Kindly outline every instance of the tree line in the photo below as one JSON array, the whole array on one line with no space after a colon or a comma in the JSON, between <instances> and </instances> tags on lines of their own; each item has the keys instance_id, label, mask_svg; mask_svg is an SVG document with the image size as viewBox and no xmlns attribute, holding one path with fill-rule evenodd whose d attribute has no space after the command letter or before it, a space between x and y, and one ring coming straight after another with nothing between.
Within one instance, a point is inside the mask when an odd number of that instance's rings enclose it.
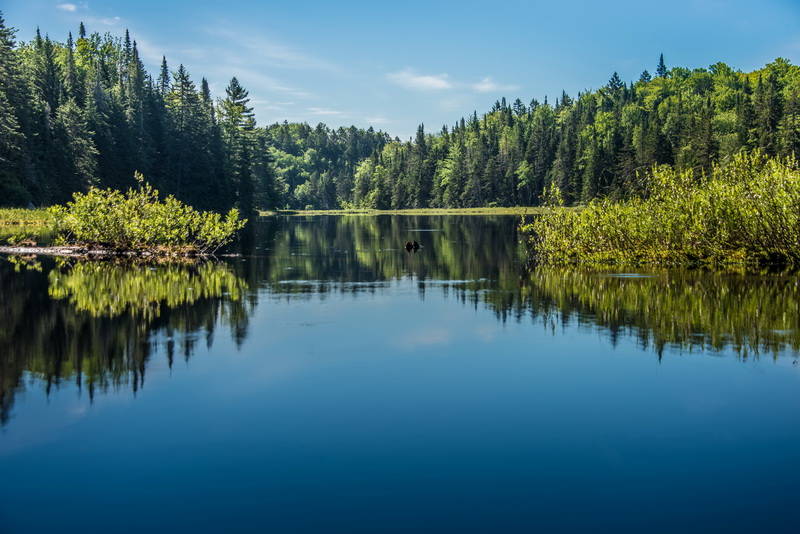
<instances>
[{"instance_id":1,"label":"tree line","mask_svg":"<svg viewBox=\"0 0 800 534\"><path fill-rule=\"evenodd\" d=\"M37 31L32 42L16 43L14 28L7 27L0 15L0 205L46 205L68 201L74 192L85 192L91 185L124 189L134 184L134 171L139 171L157 188L199 208L221 211L235 205L247 216L257 207L274 205L279 201L267 131L257 128L247 92L234 76L222 97L215 102L204 77L198 88L183 64L171 71L165 57L156 76L146 72L135 42L126 30L123 38L87 32L82 22L75 39L70 31L65 43L57 42Z\"/></svg>"},{"instance_id":2,"label":"tree line","mask_svg":"<svg viewBox=\"0 0 800 534\"><path fill-rule=\"evenodd\" d=\"M580 204L597 197L623 197L641 189L642 177L658 164L702 173L740 152L759 149L768 156L800 155L800 68L781 58L749 74L719 62L706 69L668 68L662 54L653 75L645 70L635 82L624 82L616 72L603 87L571 96L564 92L554 101L499 100L481 117L476 112L432 134L420 125L414 138L404 142L378 130L283 122L257 128L247 91L233 77L223 97L215 101L204 78L198 88L182 64L172 72L164 58L156 76L145 71L136 46L126 31L122 38L86 32L82 23L74 41L71 33L63 44L37 34L31 43L16 43L15 33L0 20L0 205L44 205L62 202L93 185L121 188L132 186L134 171L140 171L159 189L201 209L223 210L235 205L246 215L259 208L396 208L538 205L549 185L555 184L568 204Z\"/></svg>"},{"instance_id":3,"label":"tree line","mask_svg":"<svg viewBox=\"0 0 800 534\"><path fill-rule=\"evenodd\" d=\"M340 199L342 204L378 208L427 207L473 207L491 205L539 205L547 187L554 183L568 204L584 203L595 197L623 197L641 190L644 176L657 165L670 165L679 170L693 169L697 174L708 173L715 162L726 161L741 151L759 149L768 156L800 155L800 69L781 58L754 72L744 74L720 62L707 69L667 68L661 55L654 77L645 70L637 81L625 84L615 72L604 87L572 97L564 93L553 103L534 99L527 105L518 99L509 105L503 98L481 117L476 114L430 136L421 124L413 141L388 143L359 164L354 176L351 195Z\"/></svg>"},{"instance_id":4,"label":"tree line","mask_svg":"<svg viewBox=\"0 0 800 534\"><path fill-rule=\"evenodd\" d=\"M754 72L744 73L722 63L692 70L681 67L668 68L661 54L653 76L646 69L636 82L625 83L616 72L599 90L582 92L573 98L564 92L554 103L534 99L526 104L520 98L509 104L504 98L496 102L490 111L479 117L476 113L432 134L420 124L414 139L403 142L384 133L353 128L332 130L321 124L314 129L306 124L275 124L267 128L282 197L281 204L292 208L324 208L353 207L378 209L536 205L542 202L544 191L553 183L568 204L581 204L597 197L621 197L641 192L645 177L657 165L669 165L679 170L693 170L696 174L709 173L714 163L727 161L740 152L758 149L768 156L800 155L800 68L781 58Z\"/></svg>"}]
</instances>

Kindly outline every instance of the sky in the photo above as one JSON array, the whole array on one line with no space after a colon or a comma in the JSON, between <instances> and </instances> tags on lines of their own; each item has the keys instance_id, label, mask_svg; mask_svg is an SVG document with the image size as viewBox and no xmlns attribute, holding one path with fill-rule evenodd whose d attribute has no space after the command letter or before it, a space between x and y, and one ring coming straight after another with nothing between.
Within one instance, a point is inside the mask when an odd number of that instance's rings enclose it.
<instances>
[{"instance_id":1,"label":"sky","mask_svg":"<svg viewBox=\"0 0 800 534\"><path fill-rule=\"evenodd\" d=\"M89 31L121 35L128 28L148 69L155 74L164 54L172 70L183 62L198 85L204 76L218 98L233 75L248 89L260 125L288 120L342 126L375 127L407 140L421 122L432 132L474 112L485 113L498 98L553 100L564 90L571 95L604 85L615 70L626 81L636 80L644 69L654 72L660 52L669 66L706 67L721 60L743 71L755 70L779 56L800 64L800 0L724 0L524 1L335 1L272 0L227 2L131 0L88 1L0 0L0 8L8 25L18 29L17 39L29 41L37 28L60 42L83 21Z\"/></svg>"}]
</instances>

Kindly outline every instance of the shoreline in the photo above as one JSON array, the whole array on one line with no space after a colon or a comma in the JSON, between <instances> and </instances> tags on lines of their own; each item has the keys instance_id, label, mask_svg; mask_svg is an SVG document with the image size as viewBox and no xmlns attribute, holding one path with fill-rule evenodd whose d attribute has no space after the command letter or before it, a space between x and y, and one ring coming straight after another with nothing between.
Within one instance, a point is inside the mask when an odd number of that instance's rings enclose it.
<instances>
[{"instance_id":1,"label":"shoreline","mask_svg":"<svg viewBox=\"0 0 800 534\"><path fill-rule=\"evenodd\" d=\"M215 257L215 255L206 253L184 254L165 254L146 251L142 252L136 251L121 251L106 249L89 248L75 245L66 245L62 246L0 246L0 254L9 255L34 255L60 257L87 258L134 258L162 259L166 258L185 259L205 259ZM221 256L232 256L230 255L217 255Z\"/></svg>"},{"instance_id":2,"label":"shoreline","mask_svg":"<svg viewBox=\"0 0 800 534\"><path fill-rule=\"evenodd\" d=\"M470 215L532 215L544 213L548 208L540 206L515 206L513 207L488 207L466 208L412 208L391 210L371 209L356 209L304 210L300 209L294 210L280 210L262 211L258 214L262 217L283 216L308 216L331 215L362 216L392 215L419 216Z\"/></svg>"}]
</instances>

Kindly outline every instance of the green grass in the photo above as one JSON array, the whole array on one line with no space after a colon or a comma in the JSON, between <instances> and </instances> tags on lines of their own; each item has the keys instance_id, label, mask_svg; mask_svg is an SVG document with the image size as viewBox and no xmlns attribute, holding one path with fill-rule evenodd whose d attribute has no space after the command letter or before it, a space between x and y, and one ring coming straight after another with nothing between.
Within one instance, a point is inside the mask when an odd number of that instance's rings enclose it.
<instances>
[{"instance_id":1,"label":"green grass","mask_svg":"<svg viewBox=\"0 0 800 534\"><path fill-rule=\"evenodd\" d=\"M266 211L259 213L263 216L286 215L293 216L316 215L357 215L362 216L387 215L399 215L418 216L429 215L433 216L448 215L529 215L545 213L546 208L536 207L513 206L515 207L452 208L426 208L393 210L359 209L313 210L288 210Z\"/></svg>"},{"instance_id":2,"label":"green grass","mask_svg":"<svg viewBox=\"0 0 800 534\"><path fill-rule=\"evenodd\" d=\"M0 210L0 246L11 245L49 244L54 236L54 221L52 215L45 209L4 208Z\"/></svg>"},{"instance_id":3,"label":"green grass","mask_svg":"<svg viewBox=\"0 0 800 534\"><path fill-rule=\"evenodd\" d=\"M46 209L3 208L0 208L0 226L27 226L48 225L53 222L53 218Z\"/></svg>"}]
</instances>

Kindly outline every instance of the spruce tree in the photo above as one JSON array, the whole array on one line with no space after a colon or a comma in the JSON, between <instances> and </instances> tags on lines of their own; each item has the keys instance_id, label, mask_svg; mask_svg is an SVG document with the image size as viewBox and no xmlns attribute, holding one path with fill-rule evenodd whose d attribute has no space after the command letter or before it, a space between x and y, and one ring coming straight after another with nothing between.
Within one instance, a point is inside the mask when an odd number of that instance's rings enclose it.
<instances>
[{"instance_id":1,"label":"spruce tree","mask_svg":"<svg viewBox=\"0 0 800 534\"><path fill-rule=\"evenodd\" d=\"M161 62L159 74L157 82L157 86L159 93L162 97L162 98L166 96L169 91L170 87L170 75L167 63L166 57L162 55L162 62Z\"/></svg>"},{"instance_id":2,"label":"spruce tree","mask_svg":"<svg viewBox=\"0 0 800 534\"><path fill-rule=\"evenodd\" d=\"M666 77L668 71L664 61L664 57L662 52L659 57L659 61L656 70L656 76L660 78Z\"/></svg>"}]
</instances>

